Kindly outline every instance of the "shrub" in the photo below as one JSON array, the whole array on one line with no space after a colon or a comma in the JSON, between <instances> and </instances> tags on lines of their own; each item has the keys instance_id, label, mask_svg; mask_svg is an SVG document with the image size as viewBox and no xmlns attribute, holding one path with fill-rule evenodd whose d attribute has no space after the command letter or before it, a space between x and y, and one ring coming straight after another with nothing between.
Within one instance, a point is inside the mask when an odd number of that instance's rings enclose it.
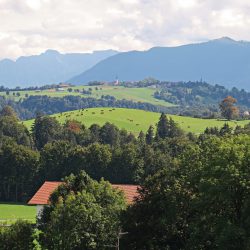
<instances>
[{"instance_id":1,"label":"shrub","mask_svg":"<svg viewBox=\"0 0 250 250\"><path fill-rule=\"evenodd\" d=\"M1 227L0 230L0 243L1 249L8 250L26 250L33 249L32 244L33 246L33 239L32 235L33 233L33 229L32 225L28 222L19 220L14 224L8 227Z\"/></svg>"}]
</instances>

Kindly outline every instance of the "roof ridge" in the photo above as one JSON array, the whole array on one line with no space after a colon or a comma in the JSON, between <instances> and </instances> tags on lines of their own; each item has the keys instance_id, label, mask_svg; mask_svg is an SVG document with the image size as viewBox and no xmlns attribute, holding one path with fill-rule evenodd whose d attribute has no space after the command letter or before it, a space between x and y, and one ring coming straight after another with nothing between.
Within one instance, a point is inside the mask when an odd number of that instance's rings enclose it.
<instances>
[{"instance_id":1,"label":"roof ridge","mask_svg":"<svg viewBox=\"0 0 250 250\"><path fill-rule=\"evenodd\" d=\"M48 205L49 203L49 199L50 195L54 192L57 187L63 183L64 182L52 181L45 181L41 187L38 190L33 197L29 200L28 204L31 205ZM111 184L112 187L119 189L124 192L125 197L128 203L132 203L134 199L138 194L138 189L139 185L127 184Z\"/></svg>"}]
</instances>

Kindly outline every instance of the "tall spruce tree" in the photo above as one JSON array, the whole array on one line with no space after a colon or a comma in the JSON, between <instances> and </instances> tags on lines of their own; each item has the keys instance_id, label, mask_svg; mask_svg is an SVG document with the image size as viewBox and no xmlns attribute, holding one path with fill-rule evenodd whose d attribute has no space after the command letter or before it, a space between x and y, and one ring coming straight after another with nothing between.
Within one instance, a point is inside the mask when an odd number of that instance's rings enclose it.
<instances>
[{"instance_id":1,"label":"tall spruce tree","mask_svg":"<svg viewBox=\"0 0 250 250\"><path fill-rule=\"evenodd\" d=\"M145 135L142 130L141 132L140 130L140 132L137 139L139 143L139 145L144 145L145 143Z\"/></svg>"},{"instance_id":2,"label":"tall spruce tree","mask_svg":"<svg viewBox=\"0 0 250 250\"><path fill-rule=\"evenodd\" d=\"M183 131L179 128L177 123L176 123L171 117L168 122L169 124L169 130L168 137L173 138L175 137L179 137L183 135Z\"/></svg>"},{"instance_id":3,"label":"tall spruce tree","mask_svg":"<svg viewBox=\"0 0 250 250\"><path fill-rule=\"evenodd\" d=\"M163 139L167 137L168 137L169 125L168 119L166 115L167 114L162 113L160 117L159 121L157 125L157 135L158 137Z\"/></svg>"},{"instance_id":4,"label":"tall spruce tree","mask_svg":"<svg viewBox=\"0 0 250 250\"><path fill-rule=\"evenodd\" d=\"M166 115L167 114L162 113L158 123L157 126L157 138L165 139L166 138L172 138L179 137L183 135L183 131L179 128L178 124L171 118L168 119Z\"/></svg>"},{"instance_id":5,"label":"tall spruce tree","mask_svg":"<svg viewBox=\"0 0 250 250\"><path fill-rule=\"evenodd\" d=\"M154 137L154 129L152 125L151 124L146 134L146 143L148 144L152 144Z\"/></svg>"}]
</instances>

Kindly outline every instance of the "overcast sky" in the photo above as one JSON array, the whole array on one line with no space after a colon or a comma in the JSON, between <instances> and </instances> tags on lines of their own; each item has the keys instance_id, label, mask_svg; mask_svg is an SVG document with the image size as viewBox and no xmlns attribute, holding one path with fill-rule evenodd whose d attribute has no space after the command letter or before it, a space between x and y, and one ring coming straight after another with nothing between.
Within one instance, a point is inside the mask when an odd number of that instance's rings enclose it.
<instances>
[{"instance_id":1,"label":"overcast sky","mask_svg":"<svg viewBox=\"0 0 250 250\"><path fill-rule=\"evenodd\" d=\"M87 52L95 50L114 49L122 51L133 50L144 50L154 46L170 46L202 41L227 36L237 40L250 40L250 0L244 0L122 0L0 0L0 58L16 58L22 55L40 54L47 49L55 49L61 52Z\"/></svg>"}]
</instances>

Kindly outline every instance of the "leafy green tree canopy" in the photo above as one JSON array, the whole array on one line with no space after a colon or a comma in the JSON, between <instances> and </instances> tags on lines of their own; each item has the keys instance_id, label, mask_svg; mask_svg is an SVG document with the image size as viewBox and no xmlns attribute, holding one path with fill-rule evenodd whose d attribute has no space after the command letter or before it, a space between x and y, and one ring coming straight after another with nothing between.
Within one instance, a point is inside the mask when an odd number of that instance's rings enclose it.
<instances>
[{"instance_id":1,"label":"leafy green tree canopy","mask_svg":"<svg viewBox=\"0 0 250 250\"><path fill-rule=\"evenodd\" d=\"M53 193L50 200L52 205L44 211L41 223L41 227L44 232L44 246L48 249L108 249L115 248L120 228L120 214L126 207L124 196L120 191L113 189L109 183L103 180L99 182L93 180L83 172L76 176L71 175L65 179L63 184Z\"/></svg>"},{"instance_id":2,"label":"leafy green tree canopy","mask_svg":"<svg viewBox=\"0 0 250 250\"><path fill-rule=\"evenodd\" d=\"M35 120L34 124L32 128L32 132L35 143L37 148L39 149L43 148L43 147L45 144L54 140L60 139L62 131L62 128L58 121L53 117L43 116L38 116Z\"/></svg>"},{"instance_id":3,"label":"leafy green tree canopy","mask_svg":"<svg viewBox=\"0 0 250 250\"><path fill-rule=\"evenodd\" d=\"M3 107L3 108L0 112L0 116L10 116L18 118L17 117L17 115L14 110L11 106L7 106Z\"/></svg>"},{"instance_id":4,"label":"leafy green tree canopy","mask_svg":"<svg viewBox=\"0 0 250 250\"><path fill-rule=\"evenodd\" d=\"M243 135L238 136L224 137L218 137L212 136L208 138L199 145L190 145L175 161L173 165L169 168L162 169L152 176L147 177L142 186L138 200L128 211L126 222L123 227L128 232L126 245L131 249L213 249L217 250L221 249L248 250L250 243L250 171L249 167L250 151L250 140L249 136Z\"/></svg>"}]
</instances>

